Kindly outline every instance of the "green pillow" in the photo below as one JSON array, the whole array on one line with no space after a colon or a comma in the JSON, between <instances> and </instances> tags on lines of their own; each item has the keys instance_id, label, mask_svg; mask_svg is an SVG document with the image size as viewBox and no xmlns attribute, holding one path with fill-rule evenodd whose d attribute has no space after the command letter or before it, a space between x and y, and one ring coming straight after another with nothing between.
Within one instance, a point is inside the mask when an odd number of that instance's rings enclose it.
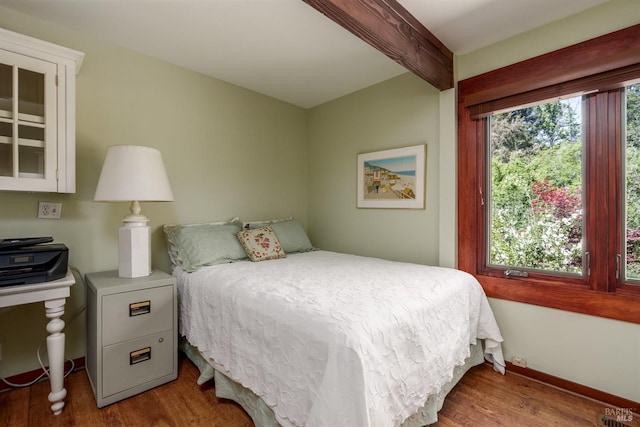
<instances>
[{"instance_id":1,"label":"green pillow","mask_svg":"<svg viewBox=\"0 0 640 427\"><path fill-rule=\"evenodd\" d=\"M169 249L169 253L172 263L177 266L182 266L185 271L192 272L204 266L233 262L247 258L246 252L236 237L236 233L242 230L242 224L238 219L226 222L202 224L178 225L167 225L163 226Z\"/></svg>"},{"instance_id":2,"label":"green pillow","mask_svg":"<svg viewBox=\"0 0 640 427\"><path fill-rule=\"evenodd\" d=\"M287 253L307 252L314 249L301 223L294 219L274 222L269 224L275 233L282 248ZM263 223L255 223L255 226L251 223L249 228L258 228L264 225Z\"/></svg>"}]
</instances>

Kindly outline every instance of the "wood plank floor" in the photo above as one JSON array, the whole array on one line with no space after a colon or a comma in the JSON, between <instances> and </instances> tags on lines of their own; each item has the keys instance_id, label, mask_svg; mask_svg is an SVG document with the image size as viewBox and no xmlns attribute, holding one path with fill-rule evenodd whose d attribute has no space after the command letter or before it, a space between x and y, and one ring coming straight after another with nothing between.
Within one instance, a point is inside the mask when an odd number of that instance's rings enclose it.
<instances>
[{"instance_id":1,"label":"wood plank floor","mask_svg":"<svg viewBox=\"0 0 640 427\"><path fill-rule=\"evenodd\" d=\"M235 403L217 398L212 384L197 387L198 370L185 358L181 358L179 365L179 376L177 380L141 394L101 409L97 408L85 371L78 371L68 376L65 381L68 395L63 413L57 416L51 414L47 398L50 386L47 381L28 388L0 393L0 426L24 427L57 426L99 426L120 427L175 426L252 427L253 423L248 415ZM511 373L504 376L495 373L489 365L484 364L469 371L449 395L440 414L438 427L467 426L479 427L488 426L510 426L534 427L565 426L598 426L598 416L606 412L607 405L570 394ZM631 425L640 426L635 418Z\"/></svg>"}]
</instances>

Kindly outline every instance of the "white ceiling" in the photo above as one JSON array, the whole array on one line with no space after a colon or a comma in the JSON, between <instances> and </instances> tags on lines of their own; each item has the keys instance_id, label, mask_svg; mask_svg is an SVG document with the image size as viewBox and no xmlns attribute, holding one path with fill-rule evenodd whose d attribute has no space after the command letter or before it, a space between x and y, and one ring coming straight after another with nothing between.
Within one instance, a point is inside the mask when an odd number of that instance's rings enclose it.
<instances>
[{"instance_id":1,"label":"white ceiling","mask_svg":"<svg viewBox=\"0 0 640 427\"><path fill-rule=\"evenodd\" d=\"M49 21L128 48L305 108L312 107L406 72L404 68L336 24L300 0L0 0L0 5ZM451 50L457 54L463 54L608 1L604 0L397 0Z\"/></svg>"}]
</instances>

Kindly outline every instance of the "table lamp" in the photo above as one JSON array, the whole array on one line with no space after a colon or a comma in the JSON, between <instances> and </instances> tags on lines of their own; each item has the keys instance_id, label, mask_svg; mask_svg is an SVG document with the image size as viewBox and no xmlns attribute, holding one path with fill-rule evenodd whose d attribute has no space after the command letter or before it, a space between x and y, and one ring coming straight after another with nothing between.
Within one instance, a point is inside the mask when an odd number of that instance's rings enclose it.
<instances>
[{"instance_id":1,"label":"table lamp","mask_svg":"<svg viewBox=\"0 0 640 427\"><path fill-rule=\"evenodd\" d=\"M140 201L173 201L174 199L163 163L161 154L159 150L144 146L117 145L108 147L93 201L112 202L131 202L130 213L122 219L123 224L119 229L119 277L130 278L148 276L151 272L150 233L147 218L141 214Z\"/></svg>"}]
</instances>

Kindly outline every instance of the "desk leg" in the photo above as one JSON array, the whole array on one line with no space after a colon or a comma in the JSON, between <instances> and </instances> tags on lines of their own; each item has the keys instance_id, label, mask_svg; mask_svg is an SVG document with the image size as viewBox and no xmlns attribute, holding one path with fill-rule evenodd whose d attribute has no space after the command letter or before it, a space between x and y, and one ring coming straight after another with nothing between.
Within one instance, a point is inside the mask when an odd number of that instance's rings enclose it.
<instances>
[{"instance_id":1,"label":"desk leg","mask_svg":"<svg viewBox=\"0 0 640 427\"><path fill-rule=\"evenodd\" d=\"M60 414L65 404L64 399L67 393L64 387L64 359L65 335L62 331L65 325L64 321L60 318L64 313L65 297L59 299L49 300L45 301L45 307L46 315L50 320L46 327L49 336L47 338L47 348L49 364L49 375L51 391L47 399L52 403L51 408L54 415Z\"/></svg>"}]
</instances>

